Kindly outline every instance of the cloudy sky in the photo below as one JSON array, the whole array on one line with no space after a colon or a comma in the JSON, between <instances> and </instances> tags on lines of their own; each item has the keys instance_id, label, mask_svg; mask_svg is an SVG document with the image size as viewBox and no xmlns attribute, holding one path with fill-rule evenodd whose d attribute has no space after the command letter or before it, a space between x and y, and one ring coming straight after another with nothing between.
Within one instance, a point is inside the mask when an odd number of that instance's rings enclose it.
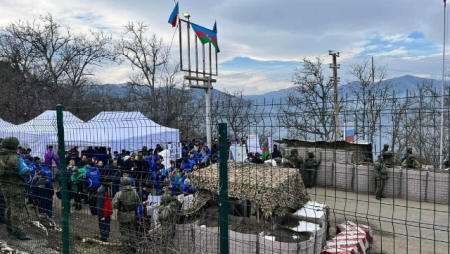
<instances>
[{"instance_id":1,"label":"cloudy sky","mask_svg":"<svg viewBox=\"0 0 450 254\"><path fill-rule=\"evenodd\" d=\"M331 60L328 50L341 52L338 61L341 65L339 72L341 83L352 81L352 77L348 74L350 65L374 57L376 64L387 66L389 77L412 75L439 79L442 71L443 21L443 0L379 0L375 1L347 0L333 1L325 0L179 0L180 13L187 12L191 13L191 21L211 29L216 19L218 27L218 40L221 51L219 55L219 74L215 88L231 90L243 90L245 94L259 94L291 86L292 74L302 57L322 57L327 64ZM89 29L101 29L117 37L122 33L124 24L130 21L142 21L150 25L150 30L162 38L176 50L179 44L176 35L173 41L175 29L167 21L174 6L173 0L30 0L1 0L0 17L0 26L19 20L31 20L50 12L59 23L69 26L74 32L83 32ZM97 71L97 78L106 83L125 83L131 69L129 64L119 65L105 66ZM178 56L175 52L172 56L175 62Z\"/></svg>"}]
</instances>

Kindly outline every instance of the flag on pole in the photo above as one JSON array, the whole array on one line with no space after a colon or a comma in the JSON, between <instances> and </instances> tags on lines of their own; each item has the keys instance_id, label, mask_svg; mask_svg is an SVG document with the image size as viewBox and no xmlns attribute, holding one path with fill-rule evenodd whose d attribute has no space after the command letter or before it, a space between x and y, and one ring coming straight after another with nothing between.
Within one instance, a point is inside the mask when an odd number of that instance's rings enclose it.
<instances>
[{"instance_id":1,"label":"flag on pole","mask_svg":"<svg viewBox=\"0 0 450 254\"><path fill-rule=\"evenodd\" d=\"M354 142L355 140L355 123L353 122L345 122L345 141L348 142Z\"/></svg>"},{"instance_id":2,"label":"flag on pole","mask_svg":"<svg viewBox=\"0 0 450 254\"><path fill-rule=\"evenodd\" d=\"M269 155L268 143L266 142L264 142L263 145L263 149L262 160L264 161Z\"/></svg>"},{"instance_id":3,"label":"flag on pole","mask_svg":"<svg viewBox=\"0 0 450 254\"><path fill-rule=\"evenodd\" d=\"M177 2L169 18L168 23L172 24L172 27L175 27L177 23L179 10L178 6L178 2Z\"/></svg>"},{"instance_id":4,"label":"flag on pole","mask_svg":"<svg viewBox=\"0 0 450 254\"><path fill-rule=\"evenodd\" d=\"M217 25L216 21L215 21L212 31L216 33L217 35Z\"/></svg>"},{"instance_id":5,"label":"flag on pole","mask_svg":"<svg viewBox=\"0 0 450 254\"><path fill-rule=\"evenodd\" d=\"M202 44L210 43L215 47L216 51L216 52L220 52L218 45L217 38L217 33L204 27L191 23L191 25L194 31L198 37Z\"/></svg>"}]
</instances>

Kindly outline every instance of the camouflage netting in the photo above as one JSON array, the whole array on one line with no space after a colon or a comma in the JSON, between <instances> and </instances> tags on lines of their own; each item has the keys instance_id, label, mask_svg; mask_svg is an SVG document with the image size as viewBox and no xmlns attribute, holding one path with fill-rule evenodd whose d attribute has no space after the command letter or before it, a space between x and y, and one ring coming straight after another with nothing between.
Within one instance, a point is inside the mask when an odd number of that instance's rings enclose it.
<instances>
[{"instance_id":1,"label":"camouflage netting","mask_svg":"<svg viewBox=\"0 0 450 254\"><path fill-rule=\"evenodd\" d=\"M261 209L264 217L267 218L275 214L282 215L290 210L298 210L310 199L307 193L300 174L297 169L279 167L275 167L265 164L248 164L236 162L228 162L228 197L242 200L250 200L253 204L257 204ZM202 169L191 174L191 185L200 191L205 190L218 195L219 193L219 164L213 164L213 165Z\"/></svg>"}]
</instances>

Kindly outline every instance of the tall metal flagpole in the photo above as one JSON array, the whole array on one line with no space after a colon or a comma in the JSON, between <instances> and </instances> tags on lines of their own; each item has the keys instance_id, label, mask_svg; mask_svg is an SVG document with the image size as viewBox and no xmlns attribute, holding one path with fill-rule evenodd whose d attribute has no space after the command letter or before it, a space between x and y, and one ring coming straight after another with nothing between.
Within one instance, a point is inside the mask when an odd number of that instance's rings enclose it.
<instances>
[{"instance_id":1,"label":"tall metal flagpole","mask_svg":"<svg viewBox=\"0 0 450 254\"><path fill-rule=\"evenodd\" d=\"M439 164L439 168L442 169L443 163L443 150L444 120L444 98L445 90L444 92L445 82L445 69L446 45L446 0L443 0L444 4L444 21L443 52L443 57L442 74L441 95L441 118L440 139L440 143Z\"/></svg>"}]
</instances>

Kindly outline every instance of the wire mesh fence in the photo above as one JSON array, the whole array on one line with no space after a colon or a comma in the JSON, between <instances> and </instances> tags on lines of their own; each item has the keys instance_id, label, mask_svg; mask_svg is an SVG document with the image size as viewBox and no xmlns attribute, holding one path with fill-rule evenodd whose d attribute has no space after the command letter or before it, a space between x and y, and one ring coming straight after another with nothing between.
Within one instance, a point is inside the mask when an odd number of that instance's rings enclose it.
<instances>
[{"instance_id":1,"label":"wire mesh fence","mask_svg":"<svg viewBox=\"0 0 450 254\"><path fill-rule=\"evenodd\" d=\"M384 101L375 97L365 107L360 100L347 99L340 102L338 129L342 132L335 134L334 107L325 104L309 105L304 101L294 99L249 101L239 98L212 102L211 112L212 126L204 126L205 109L195 110L195 114L177 115L168 127L160 125L149 118L155 113L144 108L122 111L100 111L84 108L66 108L58 119L56 110L50 109L26 123L15 125L6 122L0 123L0 137L4 138L0 155L1 186L0 211L0 240L2 250L14 249L28 253L154 253L220 253L225 242L229 253L352 253L412 253L449 253L448 214L449 178L448 173L449 115L448 102L443 109L438 96L408 93L393 95ZM227 123L227 137L220 133L219 123ZM207 144L206 127L212 128L213 140ZM439 148L440 137L445 145ZM17 137L16 143L8 137Z\"/></svg>"}]
</instances>

